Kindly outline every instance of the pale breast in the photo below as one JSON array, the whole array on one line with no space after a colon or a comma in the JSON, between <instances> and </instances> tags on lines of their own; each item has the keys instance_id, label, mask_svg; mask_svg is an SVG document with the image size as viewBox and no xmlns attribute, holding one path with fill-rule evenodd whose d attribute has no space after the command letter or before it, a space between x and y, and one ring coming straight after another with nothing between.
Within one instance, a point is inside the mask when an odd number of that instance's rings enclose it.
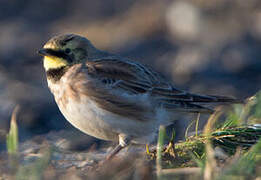
<instances>
[{"instance_id":1,"label":"pale breast","mask_svg":"<svg viewBox=\"0 0 261 180\"><path fill-rule=\"evenodd\" d=\"M71 89L66 86L69 84L53 84L52 82L48 82L49 86L51 90L54 95L56 102L60 110L66 119L75 127L87 134L103 140L118 141L118 134L125 134L130 136L133 138L133 142L138 143L146 143L151 142L155 135L157 128L157 124L153 123L153 117L148 121L144 122L138 121L124 117L118 115L107 111L99 107L96 103L91 100L86 96L78 97Z\"/></svg>"},{"instance_id":2,"label":"pale breast","mask_svg":"<svg viewBox=\"0 0 261 180\"><path fill-rule=\"evenodd\" d=\"M70 81L76 81L73 74L66 73L59 81L55 82L48 80L48 85L51 91L54 95L56 102L60 110L66 119L74 126L85 133L100 139L107 140L118 141L118 134L125 134L131 137L135 143L147 143L151 141L151 137L153 139L158 127L158 119L159 115L152 114L148 116L148 120L142 121L136 119L132 119L131 116L123 116L111 112L102 108L94 101L88 97L88 93L81 93L81 91L77 90L77 86L72 86L73 83ZM142 99L141 102L145 102Z\"/></svg>"},{"instance_id":3,"label":"pale breast","mask_svg":"<svg viewBox=\"0 0 261 180\"><path fill-rule=\"evenodd\" d=\"M69 88L67 84L53 84L52 82L48 82L50 88L53 94L54 94L55 100L60 110L66 119L75 127L87 134L95 137L100 139L109 140L117 140L118 136L118 133L111 130L110 124L105 121L104 118L105 114L90 100L85 96L80 98L70 86Z\"/></svg>"}]
</instances>

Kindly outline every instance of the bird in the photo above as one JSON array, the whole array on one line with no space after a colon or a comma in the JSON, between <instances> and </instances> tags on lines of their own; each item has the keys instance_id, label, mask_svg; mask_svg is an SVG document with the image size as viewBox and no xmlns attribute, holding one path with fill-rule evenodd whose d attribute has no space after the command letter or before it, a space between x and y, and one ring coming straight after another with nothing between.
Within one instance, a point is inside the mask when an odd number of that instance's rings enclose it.
<instances>
[{"instance_id":1,"label":"bird","mask_svg":"<svg viewBox=\"0 0 261 180\"><path fill-rule=\"evenodd\" d=\"M201 104L220 103L239 103L241 101L232 97L209 95L201 95L192 93L178 89L168 80L162 75L148 66L138 62L122 56L97 49L88 39L80 35L74 34L63 34L52 37L38 52L43 58L43 64L46 74L48 86L62 114L74 127L91 136L107 141L113 141L118 143L116 147L107 155L106 159L110 159L116 155L119 151L130 144L149 144L156 138L159 125L167 126L173 123L175 116L179 113L185 114L192 113L205 113L212 114L213 110Z\"/></svg>"}]
</instances>

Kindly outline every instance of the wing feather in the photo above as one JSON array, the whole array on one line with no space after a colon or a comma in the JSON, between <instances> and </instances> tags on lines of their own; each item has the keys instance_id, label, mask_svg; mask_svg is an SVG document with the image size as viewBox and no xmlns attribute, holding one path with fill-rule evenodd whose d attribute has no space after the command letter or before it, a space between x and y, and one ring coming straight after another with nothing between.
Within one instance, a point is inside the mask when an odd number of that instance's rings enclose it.
<instances>
[{"instance_id":1,"label":"wing feather","mask_svg":"<svg viewBox=\"0 0 261 180\"><path fill-rule=\"evenodd\" d=\"M134 98L130 96L127 96L121 93L116 93L119 91L113 89L113 85L118 82L111 80L103 81L99 81L95 78L89 78L89 68L80 67L80 70L76 71L75 75L72 75L70 85L74 87L75 94L83 94L87 96L93 101L101 108L108 111L121 116L131 118L135 120L142 121L147 121L150 117L153 111L150 104L146 102L141 98ZM92 71L91 74L94 77L98 77L100 74L94 75ZM108 85L104 85L104 83L108 83ZM93 71L94 69L90 70Z\"/></svg>"},{"instance_id":2,"label":"wing feather","mask_svg":"<svg viewBox=\"0 0 261 180\"><path fill-rule=\"evenodd\" d=\"M212 110L200 105L194 104L197 103L230 102L231 103L239 102L236 99L227 97L220 96L216 96L200 95L189 93L177 89L162 76L158 73L136 62L124 61L117 59L103 59L105 58L92 61L88 61L86 65L88 69L88 75L103 82L106 86L114 90L120 90L131 95L136 96L142 94L149 94L155 103L167 109L175 111L198 112L204 112L211 113ZM111 98L97 97L101 93L97 93L92 96L96 96L96 102L101 101L100 99L106 99L101 102L107 105L102 105L105 110L108 104L113 107L117 105L116 111L122 111L131 109L134 111L139 111L139 109L145 109L136 103L136 104L130 100L116 99L120 97ZM122 104L123 101L127 104ZM104 79L108 79L105 82ZM111 94L107 97L111 97ZM106 103L102 102L106 100Z\"/></svg>"}]
</instances>

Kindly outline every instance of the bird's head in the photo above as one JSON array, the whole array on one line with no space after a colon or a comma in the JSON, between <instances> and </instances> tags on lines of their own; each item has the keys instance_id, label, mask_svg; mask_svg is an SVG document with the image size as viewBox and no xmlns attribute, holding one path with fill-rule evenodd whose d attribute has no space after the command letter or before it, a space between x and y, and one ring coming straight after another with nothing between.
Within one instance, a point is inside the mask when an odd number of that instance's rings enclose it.
<instances>
[{"instance_id":1,"label":"bird's head","mask_svg":"<svg viewBox=\"0 0 261 180\"><path fill-rule=\"evenodd\" d=\"M56 36L52 38L44 45L43 49L41 49L37 52L41 55L44 56L44 67L46 71L50 70L51 69L57 69L73 65L87 60L89 53L96 51L95 47L93 46L89 40L84 37L78 35L72 34L68 34L64 35Z\"/></svg>"}]
</instances>

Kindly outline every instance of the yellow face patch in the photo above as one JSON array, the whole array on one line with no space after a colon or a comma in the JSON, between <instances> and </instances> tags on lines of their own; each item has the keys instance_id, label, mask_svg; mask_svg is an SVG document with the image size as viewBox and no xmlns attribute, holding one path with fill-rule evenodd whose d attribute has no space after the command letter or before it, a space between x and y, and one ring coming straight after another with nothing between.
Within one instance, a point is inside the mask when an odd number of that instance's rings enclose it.
<instances>
[{"instance_id":1,"label":"yellow face patch","mask_svg":"<svg viewBox=\"0 0 261 180\"><path fill-rule=\"evenodd\" d=\"M46 71L50 69L56 69L67 65L68 64L65 60L61 58L55 57L44 56L44 67Z\"/></svg>"}]
</instances>

